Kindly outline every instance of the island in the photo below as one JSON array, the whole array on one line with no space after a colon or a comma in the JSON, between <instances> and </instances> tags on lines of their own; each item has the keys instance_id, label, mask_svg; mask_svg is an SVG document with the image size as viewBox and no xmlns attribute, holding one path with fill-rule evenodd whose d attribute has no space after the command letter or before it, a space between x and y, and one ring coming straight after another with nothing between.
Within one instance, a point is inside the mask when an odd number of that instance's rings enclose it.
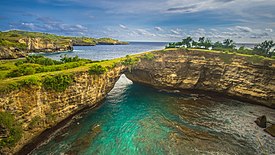
<instances>
[{"instance_id":1,"label":"island","mask_svg":"<svg viewBox=\"0 0 275 155\"><path fill-rule=\"evenodd\" d=\"M53 34L37 32L33 32L14 30L10 30L12 31L0 32L0 59L13 59L27 56L29 52L30 53L47 52L72 51L74 46L84 46L107 45L125 45L129 43L109 38L99 38L99 39L87 37L60 36Z\"/></svg>"}]
</instances>

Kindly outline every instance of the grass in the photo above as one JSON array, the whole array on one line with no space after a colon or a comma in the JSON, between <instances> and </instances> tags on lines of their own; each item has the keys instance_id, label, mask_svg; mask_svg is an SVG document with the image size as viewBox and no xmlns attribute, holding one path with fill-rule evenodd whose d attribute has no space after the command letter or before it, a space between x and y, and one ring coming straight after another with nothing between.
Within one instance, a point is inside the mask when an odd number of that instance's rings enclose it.
<instances>
[{"instance_id":1,"label":"grass","mask_svg":"<svg viewBox=\"0 0 275 155\"><path fill-rule=\"evenodd\" d=\"M3 132L5 136L4 137L0 137L0 148L6 146L13 146L16 142L20 140L22 136L22 132L21 125L16 122L13 115L7 112L0 112L0 125L1 129Z\"/></svg>"},{"instance_id":2,"label":"grass","mask_svg":"<svg viewBox=\"0 0 275 155\"><path fill-rule=\"evenodd\" d=\"M45 88L50 89L57 91L61 91L66 90L62 88L59 88L63 86L59 86L55 88L54 86L49 86L50 84L49 80L50 81L57 82L58 80L49 79L49 77L57 77L60 75L67 75L69 74L73 76L75 73L84 72L88 72L91 68L91 67L96 65L101 67L105 69L111 69L118 65L132 65L135 63L131 61L128 59L133 60L136 62L142 54L135 54L137 55L132 55L127 57L112 59L113 60L91 61L85 62L85 63L79 66L74 67L63 67L68 64L76 63L78 62L71 62L63 64L58 65L42 66L43 67L61 68L60 70L56 70L54 69L47 72L38 72L34 74L30 75L24 75L16 77L7 77L7 74L12 71L17 69L19 67L15 65L18 61L26 60L25 59L13 60L8 60L0 61L0 69L1 67L5 70L0 70L0 73L3 73L0 81L0 93L5 93L9 92L13 90L19 89L24 86L32 86L36 85L41 86L49 85ZM66 82L61 85L64 85L67 89L67 84ZM45 79L48 79L47 82L44 82ZM69 85L70 83L72 83L67 81ZM126 63L124 62L129 62L131 63Z\"/></svg>"}]
</instances>

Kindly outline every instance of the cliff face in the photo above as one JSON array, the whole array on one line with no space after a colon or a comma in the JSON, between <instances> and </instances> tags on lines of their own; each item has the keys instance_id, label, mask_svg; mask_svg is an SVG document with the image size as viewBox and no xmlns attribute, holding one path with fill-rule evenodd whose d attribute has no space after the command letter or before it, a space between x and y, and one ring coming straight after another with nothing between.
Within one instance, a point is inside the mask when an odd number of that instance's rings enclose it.
<instances>
[{"instance_id":1,"label":"cliff face","mask_svg":"<svg viewBox=\"0 0 275 155\"><path fill-rule=\"evenodd\" d=\"M71 50L73 49L72 45L72 41L68 41L64 40L63 43L57 42L53 40L49 40L40 38L22 38L24 39L19 39L19 43L22 43L27 45L27 50L34 52L40 52L38 51L49 52L64 51Z\"/></svg>"},{"instance_id":2,"label":"cliff face","mask_svg":"<svg viewBox=\"0 0 275 155\"><path fill-rule=\"evenodd\" d=\"M26 48L22 49L15 46L5 47L1 47L0 45L0 59L13 59L27 56L28 53L33 52L50 52L65 51L69 51L73 50L73 46L71 42L71 41L62 40L64 41L62 43L51 40L44 39L37 37L39 38L23 38L18 40L19 44L26 45Z\"/></svg>"},{"instance_id":3,"label":"cliff face","mask_svg":"<svg viewBox=\"0 0 275 155\"><path fill-rule=\"evenodd\" d=\"M75 73L74 78L73 84L68 87L64 92L58 92L46 90L38 86L34 87L26 87L19 90L13 91L7 94L2 94L0 98L0 111L11 112L15 117L16 121L22 123L23 132L23 136L16 146L12 148L3 148L0 152L5 153L14 153L19 150L32 139L38 135L44 130L53 126L57 123L63 120L67 117L80 110L86 107L92 106L99 102L106 97L107 93L111 90L123 71L125 70L125 67L121 66L113 69L101 75L89 75L88 72L83 72Z\"/></svg>"},{"instance_id":4,"label":"cliff face","mask_svg":"<svg viewBox=\"0 0 275 155\"><path fill-rule=\"evenodd\" d=\"M182 90L199 90L216 92L232 96L239 97L243 99L259 103L270 107L275 108L275 63L271 60L260 60L255 57L239 56L239 55L201 51L171 50L173 51L154 52L154 58L149 60L144 58L136 65L132 67L131 72L127 72L126 76L134 82L140 83L163 89Z\"/></svg>"}]
</instances>

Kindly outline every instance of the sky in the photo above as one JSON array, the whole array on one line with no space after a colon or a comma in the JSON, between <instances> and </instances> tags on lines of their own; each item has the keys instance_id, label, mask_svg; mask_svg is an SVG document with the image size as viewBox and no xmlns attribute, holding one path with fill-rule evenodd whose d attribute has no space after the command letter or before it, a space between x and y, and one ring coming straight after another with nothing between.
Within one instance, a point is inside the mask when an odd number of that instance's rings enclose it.
<instances>
[{"instance_id":1,"label":"sky","mask_svg":"<svg viewBox=\"0 0 275 155\"><path fill-rule=\"evenodd\" d=\"M1 0L0 7L0 31L5 31L14 29L52 33L60 35L77 36L85 36L98 38L103 37L109 37L127 41L179 41L183 38L190 36L196 39L202 36L212 39L214 41L221 41L227 38L233 39L237 42L248 43L257 43L266 40L274 40L275 34L275 0Z\"/></svg>"}]
</instances>

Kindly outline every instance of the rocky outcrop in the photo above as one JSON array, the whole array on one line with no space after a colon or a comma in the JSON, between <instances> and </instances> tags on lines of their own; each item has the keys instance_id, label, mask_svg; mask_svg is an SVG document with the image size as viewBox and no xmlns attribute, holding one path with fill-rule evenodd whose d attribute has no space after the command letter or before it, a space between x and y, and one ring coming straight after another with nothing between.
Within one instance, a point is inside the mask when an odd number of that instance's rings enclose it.
<instances>
[{"instance_id":1,"label":"rocky outcrop","mask_svg":"<svg viewBox=\"0 0 275 155\"><path fill-rule=\"evenodd\" d=\"M80 72L74 73L74 80L73 84L68 87L64 92L59 92L46 90L42 87L38 86L34 87L25 87L18 90L13 91L7 94L0 94L0 111L10 112L14 115L16 120L22 124L23 132L23 136L16 146L11 148L3 148L0 152L5 153L14 153L21 149L24 145L31 141L34 137L38 136L41 132L48 128L52 127L69 116L80 110L84 108L93 106L99 102L106 97L107 93L111 90L123 71L125 70L125 66L118 66L101 75L89 75L88 71L84 72Z\"/></svg>"},{"instance_id":2,"label":"rocky outcrop","mask_svg":"<svg viewBox=\"0 0 275 155\"><path fill-rule=\"evenodd\" d=\"M66 41L62 43L54 41L55 40L50 40L39 38L22 38L24 39L19 39L19 43L22 43L27 45L27 50L33 52L42 52L40 51L47 52L66 51L70 51L73 50L72 41Z\"/></svg>"},{"instance_id":3,"label":"rocky outcrop","mask_svg":"<svg viewBox=\"0 0 275 155\"><path fill-rule=\"evenodd\" d=\"M0 47L0 59L13 59L27 56L27 53L15 47Z\"/></svg>"},{"instance_id":4,"label":"rocky outcrop","mask_svg":"<svg viewBox=\"0 0 275 155\"><path fill-rule=\"evenodd\" d=\"M128 72L125 75L134 82L136 82L162 89L183 90L213 92L224 94L239 98L243 100L254 102L274 108L275 108L275 64L274 60L264 59L252 56L242 56L235 54L231 54L216 52L193 50L185 50L165 50L157 52L153 52L154 57L151 59L145 57Z\"/></svg>"},{"instance_id":5,"label":"rocky outcrop","mask_svg":"<svg viewBox=\"0 0 275 155\"><path fill-rule=\"evenodd\" d=\"M18 40L19 44L24 45L26 45L26 48L19 48L15 46L5 47L0 46L0 59L14 59L27 56L29 54L27 53L35 52L33 53L40 52L50 52L67 51L71 51L73 50L73 46L71 42L72 41L67 41L60 43L60 41L56 42L56 41L39 38L23 38Z\"/></svg>"}]
</instances>

